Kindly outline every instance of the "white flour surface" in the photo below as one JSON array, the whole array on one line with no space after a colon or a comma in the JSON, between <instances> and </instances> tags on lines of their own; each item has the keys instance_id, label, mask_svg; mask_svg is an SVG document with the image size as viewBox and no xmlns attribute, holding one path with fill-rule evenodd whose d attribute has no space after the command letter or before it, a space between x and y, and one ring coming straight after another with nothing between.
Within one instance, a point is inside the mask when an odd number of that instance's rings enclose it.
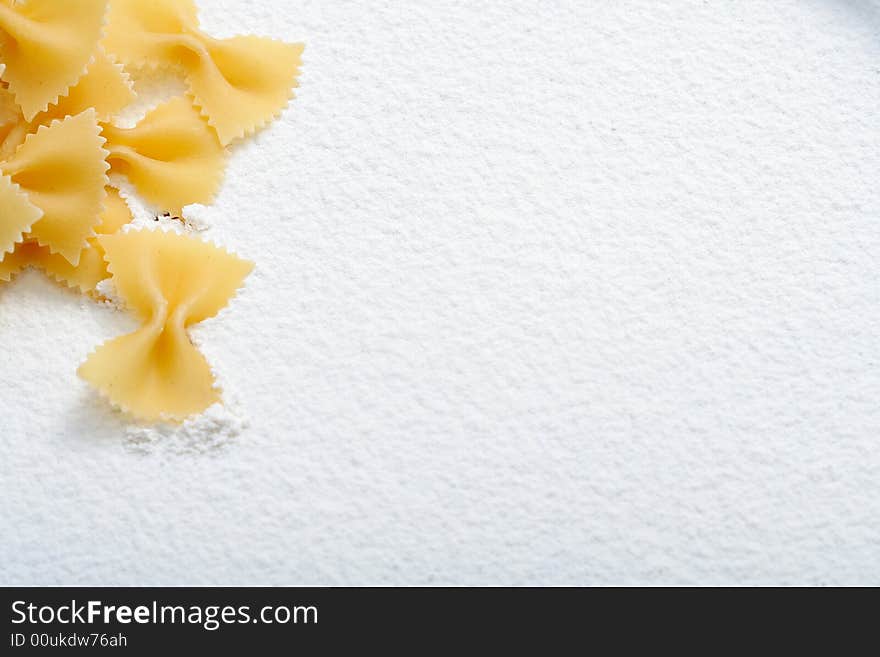
<instances>
[{"instance_id":1,"label":"white flour surface","mask_svg":"<svg viewBox=\"0 0 880 657\"><path fill-rule=\"evenodd\" d=\"M222 192L212 207L190 209L188 228L256 262L256 269L228 309L192 332L217 373L227 404L181 427L135 427L96 398L74 371L96 344L135 327L127 314L63 290L31 271L0 291L0 584L580 584L741 583L880 584L880 6L872 0L533 2L505 1L202 1L204 29L220 37L245 32L307 42L299 96L277 124L234 150ZM139 208L138 224L158 223L151 209Z\"/></svg>"}]
</instances>

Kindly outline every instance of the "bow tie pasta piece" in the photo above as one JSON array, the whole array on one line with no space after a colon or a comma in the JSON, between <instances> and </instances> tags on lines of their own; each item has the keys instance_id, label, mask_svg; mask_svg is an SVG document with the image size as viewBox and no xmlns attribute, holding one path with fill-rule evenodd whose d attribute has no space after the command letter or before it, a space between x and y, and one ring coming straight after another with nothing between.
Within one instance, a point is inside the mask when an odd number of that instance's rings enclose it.
<instances>
[{"instance_id":1,"label":"bow tie pasta piece","mask_svg":"<svg viewBox=\"0 0 880 657\"><path fill-rule=\"evenodd\" d=\"M29 121L68 91L84 73L101 38L108 0L78 0L74 2L55 0L30 0L23 2L0 0L0 50L6 68L2 75L23 112L25 119Z\"/></svg>"},{"instance_id":2,"label":"bow tie pasta piece","mask_svg":"<svg viewBox=\"0 0 880 657\"><path fill-rule=\"evenodd\" d=\"M133 128L120 128L105 124L103 131L109 153L108 161L113 172L124 174L135 186L138 192L149 202L164 209L179 209L186 205L197 203L206 204L212 201L221 184L228 153L187 97L178 97L157 107Z\"/></svg>"},{"instance_id":3,"label":"bow tie pasta piece","mask_svg":"<svg viewBox=\"0 0 880 657\"><path fill-rule=\"evenodd\" d=\"M112 0L105 47L126 65L160 65L182 69L196 103L208 118L209 123L216 131L223 145L252 134L278 116L292 97L301 61L303 44L289 44L262 37L243 36L226 39L213 39L200 31L194 4L188 0Z\"/></svg>"},{"instance_id":4,"label":"bow tie pasta piece","mask_svg":"<svg viewBox=\"0 0 880 657\"><path fill-rule=\"evenodd\" d=\"M151 421L170 420L181 421L204 410L220 400L208 362L187 337L187 328L217 314L230 300L254 265L215 246L190 237L159 231L142 230L126 232L100 238L117 292L142 321L142 327L132 333L109 341L98 348L79 369L79 375L120 408L143 420Z\"/></svg>"},{"instance_id":5,"label":"bow tie pasta piece","mask_svg":"<svg viewBox=\"0 0 880 657\"><path fill-rule=\"evenodd\" d=\"M43 212L28 199L28 197L10 177L5 175L0 175L0 255L12 252L15 247L15 243L21 240L24 233L28 232L35 223L41 219ZM0 270L0 278L2 278L2 270Z\"/></svg>"},{"instance_id":6,"label":"bow tie pasta piece","mask_svg":"<svg viewBox=\"0 0 880 657\"><path fill-rule=\"evenodd\" d=\"M240 36L222 40L206 40L205 46L211 65L204 65L190 70L189 79L191 92L197 105L202 109L224 145L251 135L278 117L292 97L304 47L300 44L290 44L255 36Z\"/></svg>"},{"instance_id":7,"label":"bow tie pasta piece","mask_svg":"<svg viewBox=\"0 0 880 657\"><path fill-rule=\"evenodd\" d=\"M96 236L88 240L89 246L82 251L78 266L71 265L63 256L51 253L47 247L41 246L34 240L27 240L16 245L15 251L0 261L0 281L8 281L28 265L42 270L49 276L71 288L77 288L85 293L94 294L99 282L109 277L104 257L105 253ZM108 194L100 224L96 229L97 235L109 235L115 233L132 220L132 215L128 206L115 189L107 187Z\"/></svg>"},{"instance_id":8,"label":"bow tie pasta piece","mask_svg":"<svg viewBox=\"0 0 880 657\"><path fill-rule=\"evenodd\" d=\"M77 265L88 238L94 236L94 228L100 221L108 180L107 152L103 148L104 143L93 109L41 128L29 135L10 160L0 163L0 171L9 176L27 196L28 200L43 211L43 216L31 227L30 236L53 253L59 253L73 265Z\"/></svg>"}]
</instances>

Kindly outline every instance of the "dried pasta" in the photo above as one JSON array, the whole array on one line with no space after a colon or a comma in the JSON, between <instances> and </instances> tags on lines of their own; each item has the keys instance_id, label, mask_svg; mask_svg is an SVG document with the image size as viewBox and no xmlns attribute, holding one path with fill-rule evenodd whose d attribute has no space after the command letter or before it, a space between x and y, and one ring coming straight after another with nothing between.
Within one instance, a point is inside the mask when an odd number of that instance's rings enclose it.
<instances>
[{"instance_id":1,"label":"dried pasta","mask_svg":"<svg viewBox=\"0 0 880 657\"><path fill-rule=\"evenodd\" d=\"M133 128L124 129L109 125L103 126L103 135L107 139L108 159L112 172L124 174L135 186L140 194L151 203L166 209L179 209L186 205L195 203L208 204L214 197L222 180L227 153L188 98L180 97L167 102L155 109Z\"/></svg>"},{"instance_id":2,"label":"dried pasta","mask_svg":"<svg viewBox=\"0 0 880 657\"><path fill-rule=\"evenodd\" d=\"M0 254L12 252L15 247L15 243L19 241L43 215L42 210L29 201L28 197L8 175L0 175Z\"/></svg>"},{"instance_id":3,"label":"dried pasta","mask_svg":"<svg viewBox=\"0 0 880 657\"><path fill-rule=\"evenodd\" d=\"M221 184L228 154L212 130L187 98L179 96L150 111L134 128L121 128L107 122L100 123L101 135L105 140L111 172L126 175L145 199L160 208L177 210L191 203L208 204L214 197ZM129 102L132 92L126 77L106 56L102 56L66 98L39 115L30 123L21 120L4 128L0 124L0 157L9 156L34 132L42 126L94 106L106 118L112 117Z\"/></svg>"},{"instance_id":4,"label":"dried pasta","mask_svg":"<svg viewBox=\"0 0 880 657\"><path fill-rule=\"evenodd\" d=\"M13 154L17 146L21 144L27 134L26 123L17 105L11 92L0 84L0 160L6 159Z\"/></svg>"},{"instance_id":5,"label":"dried pasta","mask_svg":"<svg viewBox=\"0 0 880 657\"><path fill-rule=\"evenodd\" d=\"M96 229L97 236L89 239L87 248L82 251L78 265L72 265L60 255L51 253L47 247L41 246L33 239L26 240L18 244L14 252L7 255L0 263L0 281L8 281L23 269L30 266L43 270L46 274L71 288L77 288L86 293L95 293L97 285L109 276L104 256L104 251L98 240L98 236L114 234L132 220L131 211L116 189L108 188L107 199L100 223Z\"/></svg>"},{"instance_id":6,"label":"dried pasta","mask_svg":"<svg viewBox=\"0 0 880 657\"><path fill-rule=\"evenodd\" d=\"M133 85L121 65L116 63L100 47L95 50L93 59L86 72L67 94L35 117L32 123L47 124L53 120L75 115L92 108L100 122L109 122L135 100Z\"/></svg>"},{"instance_id":7,"label":"dried pasta","mask_svg":"<svg viewBox=\"0 0 880 657\"><path fill-rule=\"evenodd\" d=\"M0 85L0 127L16 123L20 120L20 111L15 101L14 97L7 87Z\"/></svg>"},{"instance_id":8,"label":"dried pasta","mask_svg":"<svg viewBox=\"0 0 880 657\"><path fill-rule=\"evenodd\" d=\"M107 0L77 0L73 3L54 0L30 0L23 2L0 0L0 49L5 67L3 78L22 110L25 119L29 121L68 91L84 73L92 58L96 45L101 37L107 6Z\"/></svg>"},{"instance_id":9,"label":"dried pasta","mask_svg":"<svg viewBox=\"0 0 880 657\"><path fill-rule=\"evenodd\" d=\"M217 314L237 292L254 265L216 246L180 233L135 228L129 204L110 183L110 173L126 177L141 198L155 208L182 214L185 205L211 202L220 188L231 142L255 132L277 116L287 104L296 85L302 46L247 35L218 41L201 32L192 0L0 0L0 282L8 282L26 268L35 268L76 292L100 298L101 282L110 279L119 299L141 322L140 329L100 345L79 368L78 374L118 408L144 421L182 421L221 400L208 361L189 339L187 328ZM138 97L125 68L137 66L185 76L190 92L160 104L132 127L124 127L119 117Z\"/></svg>"},{"instance_id":10,"label":"dried pasta","mask_svg":"<svg viewBox=\"0 0 880 657\"><path fill-rule=\"evenodd\" d=\"M109 25L104 43L106 48L126 65L175 67L182 70L188 81L192 95L224 145L253 133L278 115L292 97L303 49L302 44L290 44L254 36L242 36L219 40L211 38L200 31L195 6L190 0L111 0Z\"/></svg>"},{"instance_id":11,"label":"dried pasta","mask_svg":"<svg viewBox=\"0 0 880 657\"><path fill-rule=\"evenodd\" d=\"M115 288L126 304L140 319L142 326L133 333L108 341L98 348L79 369L79 375L93 385L115 405L144 420L155 421L165 419L180 420L201 412L220 399L209 364L187 336L187 328L217 314L226 305L251 270L253 265L211 244L173 233L145 230L129 232L98 238L104 250Z\"/></svg>"},{"instance_id":12,"label":"dried pasta","mask_svg":"<svg viewBox=\"0 0 880 657\"><path fill-rule=\"evenodd\" d=\"M11 178L27 196L29 202L42 210L43 215L30 229L29 236L52 252L60 254L73 265L78 264L81 253L99 221L106 193L108 165L105 160L107 156L94 111L90 109L76 116L41 127L34 133L29 135L11 158L0 164L0 171Z\"/></svg>"},{"instance_id":13,"label":"dried pasta","mask_svg":"<svg viewBox=\"0 0 880 657\"><path fill-rule=\"evenodd\" d=\"M65 96L29 121L23 117L12 99L12 94L7 90L0 90L0 159L9 157L28 135L34 132L42 125L49 125L54 121L78 114L92 108L100 122L108 122L135 99L133 88L121 65L114 63L102 49L98 48L87 71Z\"/></svg>"}]
</instances>

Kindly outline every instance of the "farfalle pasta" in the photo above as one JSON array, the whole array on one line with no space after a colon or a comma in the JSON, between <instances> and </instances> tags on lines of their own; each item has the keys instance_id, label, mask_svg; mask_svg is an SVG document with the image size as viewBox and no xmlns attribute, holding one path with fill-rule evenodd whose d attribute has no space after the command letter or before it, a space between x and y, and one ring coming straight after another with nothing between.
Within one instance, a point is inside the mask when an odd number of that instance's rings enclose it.
<instances>
[{"instance_id":1,"label":"farfalle pasta","mask_svg":"<svg viewBox=\"0 0 880 657\"><path fill-rule=\"evenodd\" d=\"M106 193L108 165L106 161L107 154L94 111L90 109L80 114L42 127L26 138L11 158L0 164L0 171L18 185L30 203L42 210L42 217L30 228L29 236L52 252L60 254L73 265L77 265L81 254L100 219Z\"/></svg>"},{"instance_id":2,"label":"farfalle pasta","mask_svg":"<svg viewBox=\"0 0 880 657\"><path fill-rule=\"evenodd\" d=\"M135 100L133 85L121 64L117 63L99 46L94 52L92 60L85 73L67 94L35 117L32 122L39 124L46 124L54 120L77 114L88 109L93 109L98 120L105 123L114 119L118 114Z\"/></svg>"},{"instance_id":3,"label":"farfalle pasta","mask_svg":"<svg viewBox=\"0 0 880 657\"><path fill-rule=\"evenodd\" d=\"M67 94L28 122L17 109L8 90L0 90L0 158L9 157L30 133L34 133L40 127L90 109L94 111L99 122L109 122L135 99L133 87L121 65L114 63L104 51L99 48L86 72Z\"/></svg>"},{"instance_id":4,"label":"farfalle pasta","mask_svg":"<svg viewBox=\"0 0 880 657\"><path fill-rule=\"evenodd\" d=\"M29 266L42 270L50 277L72 288L76 288L85 293L94 294L99 283L109 277L104 250L97 239L101 235L109 235L117 232L132 220L131 210L115 188L108 188L105 206L100 222L96 228L96 236L88 240L88 246L81 252L78 265L73 265L61 255L51 253L47 247L41 246L33 239L27 239L17 244L14 252L7 254L0 262L0 281L9 282L11 278Z\"/></svg>"},{"instance_id":5,"label":"farfalle pasta","mask_svg":"<svg viewBox=\"0 0 880 657\"><path fill-rule=\"evenodd\" d=\"M103 127L103 134L107 140L108 160L113 172L125 175L135 186L140 194L152 204L168 209L177 210L188 204L206 204L211 202L220 186L227 157L226 149L221 145L212 131L187 98L176 98L156 108L134 127L126 129L108 125Z\"/></svg>"},{"instance_id":6,"label":"farfalle pasta","mask_svg":"<svg viewBox=\"0 0 880 657\"><path fill-rule=\"evenodd\" d=\"M218 41L200 32L194 4L187 0L0 0L0 283L10 283L23 269L34 268L73 291L100 299L109 294L140 318L141 328L97 347L77 372L117 408L143 421L182 421L221 400L209 363L188 338L188 328L219 313L236 293L254 265L211 244L177 232L139 227L117 186L123 176L146 204L176 219L186 205L211 203L221 185L228 156L227 144L261 129L287 105L296 82L302 47L247 35ZM189 82L189 94L159 103L133 124L119 119L138 97L126 67L149 67L154 72L182 73Z\"/></svg>"},{"instance_id":7,"label":"farfalle pasta","mask_svg":"<svg viewBox=\"0 0 880 657\"><path fill-rule=\"evenodd\" d=\"M43 215L43 211L31 202L25 192L7 175L0 175L0 253L10 253L15 249L15 245Z\"/></svg>"},{"instance_id":8,"label":"farfalle pasta","mask_svg":"<svg viewBox=\"0 0 880 657\"><path fill-rule=\"evenodd\" d=\"M0 162L14 153L16 147L22 143L27 133L26 122L21 114L20 109L17 105L11 92L0 83Z\"/></svg>"},{"instance_id":9,"label":"farfalle pasta","mask_svg":"<svg viewBox=\"0 0 880 657\"><path fill-rule=\"evenodd\" d=\"M176 210L193 203L207 204L213 199L221 183L228 154L210 127L189 100L183 97L173 99L152 110L132 128L120 128L108 121L132 100L133 93L123 72L103 54L66 99L39 114L31 123L21 119L4 131L0 124L0 155L9 155L39 128L89 107L95 108L96 116L106 119L100 123L101 135L106 141L107 160L112 172L125 175L147 201L158 207Z\"/></svg>"},{"instance_id":10,"label":"farfalle pasta","mask_svg":"<svg viewBox=\"0 0 880 657\"><path fill-rule=\"evenodd\" d=\"M141 419L152 421L167 419L180 420L203 411L220 399L210 367L204 357L187 337L187 328L215 315L226 306L254 265L217 247L192 238L157 230L146 230L101 237L98 242L104 248L116 291L140 319L142 326L133 333L108 341L96 350L80 368L79 373L114 404Z\"/></svg>"},{"instance_id":11,"label":"farfalle pasta","mask_svg":"<svg viewBox=\"0 0 880 657\"><path fill-rule=\"evenodd\" d=\"M107 0L77 0L72 2L55 0L29 0L25 2L10 0L0 0L0 49L5 67L2 78L7 84L26 120L30 120L67 92L82 76L90 62L102 33L107 9Z\"/></svg>"},{"instance_id":12,"label":"farfalle pasta","mask_svg":"<svg viewBox=\"0 0 880 657\"><path fill-rule=\"evenodd\" d=\"M180 68L186 77L193 97L224 145L251 134L276 117L289 101L298 74L303 46L252 36L242 36L218 40L200 32L195 5L190 0L111 0L109 25L104 43L107 50L126 65Z\"/></svg>"},{"instance_id":13,"label":"farfalle pasta","mask_svg":"<svg viewBox=\"0 0 880 657\"><path fill-rule=\"evenodd\" d=\"M7 87L0 83L0 128L7 125L11 125L17 123L20 119L20 111L15 101L14 97Z\"/></svg>"}]
</instances>

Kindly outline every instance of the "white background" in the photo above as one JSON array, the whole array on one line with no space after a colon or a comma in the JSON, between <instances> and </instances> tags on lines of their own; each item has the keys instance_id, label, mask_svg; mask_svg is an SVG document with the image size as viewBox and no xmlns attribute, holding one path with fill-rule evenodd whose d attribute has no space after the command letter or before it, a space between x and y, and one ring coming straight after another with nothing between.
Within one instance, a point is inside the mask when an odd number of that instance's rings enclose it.
<instances>
[{"instance_id":1,"label":"white background","mask_svg":"<svg viewBox=\"0 0 880 657\"><path fill-rule=\"evenodd\" d=\"M134 449L125 425L75 377L75 369L95 345L133 325L122 315L68 293L32 272L0 291L0 582L7 584L307 584L880 583L880 193L880 4L866 0L667 1L259 2L202 1L203 27L218 36L249 32L308 43L298 97L279 123L235 152L223 192L207 217L225 241L258 267L232 307L197 333L249 427L210 450Z\"/></svg>"}]
</instances>

